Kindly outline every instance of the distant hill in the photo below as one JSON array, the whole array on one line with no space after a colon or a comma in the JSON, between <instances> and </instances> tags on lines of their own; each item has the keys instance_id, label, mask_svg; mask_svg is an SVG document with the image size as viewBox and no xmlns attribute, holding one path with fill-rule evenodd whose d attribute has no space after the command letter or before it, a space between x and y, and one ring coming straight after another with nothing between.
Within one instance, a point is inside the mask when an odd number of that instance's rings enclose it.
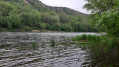
<instances>
[{"instance_id":1,"label":"distant hill","mask_svg":"<svg viewBox=\"0 0 119 67\"><path fill-rule=\"evenodd\" d=\"M6 31L30 31L34 29L41 30L41 31L45 30L56 31L75 31L80 32L87 31L91 31L93 30L88 24L86 20L87 14L81 13L77 11L73 10L69 8L63 7L54 7L48 6L42 3L41 1L37 0L0 0L0 17L1 19L0 24L1 22L0 27L1 28L0 31L8 30Z\"/></svg>"},{"instance_id":2,"label":"distant hill","mask_svg":"<svg viewBox=\"0 0 119 67\"><path fill-rule=\"evenodd\" d=\"M39 12L44 12L44 10L45 10L49 11L50 10L54 11L58 13L66 13L66 14L75 16L79 15L83 16L87 16L87 14L82 13L69 8L63 7L56 7L48 6L42 3L41 1L37 0L3 0L6 1L15 2L20 3L24 2L24 4L28 4L32 5L33 9L34 7L35 9L41 11ZM47 11L45 11L45 12L46 12Z\"/></svg>"}]
</instances>

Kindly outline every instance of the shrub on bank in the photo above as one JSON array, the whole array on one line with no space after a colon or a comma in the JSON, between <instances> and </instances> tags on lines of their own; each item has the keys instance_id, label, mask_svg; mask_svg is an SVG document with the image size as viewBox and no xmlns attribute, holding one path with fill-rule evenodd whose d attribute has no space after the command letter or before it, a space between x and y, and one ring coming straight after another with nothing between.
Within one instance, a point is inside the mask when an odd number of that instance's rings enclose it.
<instances>
[{"instance_id":1,"label":"shrub on bank","mask_svg":"<svg viewBox=\"0 0 119 67\"><path fill-rule=\"evenodd\" d=\"M80 36L76 36L71 39L74 41L78 41L82 40L93 41L93 40L96 41L100 41L101 40L100 36L92 35L88 35L84 34Z\"/></svg>"},{"instance_id":2,"label":"shrub on bank","mask_svg":"<svg viewBox=\"0 0 119 67\"><path fill-rule=\"evenodd\" d=\"M87 36L88 35L84 34L80 36L79 39L82 40L87 40Z\"/></svg>"},{"instance_id":3,"label":"shrub on bank","mask_svg":"<svg viewBox=\"0 0 119 67\"><path fill-rule=\"evenodd\" d=\"M88 35L87 38L89 41L95 40L96 41L100 41L100 36L92 35Z\"/></svg>"},{"instance_id":4,"label":"shrub on bank","mask_svg":"<svg viewBox=\"0 0 119 67\"><path fill-rule=\"evenodd\" d=\"M89 35L85 35L87 36L81 35L83 36L77 36L73 38L72 39L72 40L77 41L78 41L79 45L83 46L82 47L82 49L87 49L88 50L90 54L92 59L93 59L93 61L98 63L99 62L103 62L99 65L103 65L104 62L107 63L107 66L108 67L109 65L108 64L114 64L118 63L115 61L118 61L117 57L119 56L119 52L118 54L119 48L118 50L119 46L119 38L116 38L108 36L103 36ZM87 44L83 44L83 41L87 42L85 43ZM106 60L103 60L104 59Z\"/></svg>"},{"instance_id":5,"label":"shrub on bank","mask_svg":"<svg viewBox=\"0 0 119 67\"><path fill-rule=\"evenodd\" d=\"M118 48L117 50L118 46L118 43L119 45L118 40L114 39L107 39L103 40L103 39L99 41L97 41L99 40L95 41L91 40L93 41L88 41L88 44L84 45L81 46L88 48L87 49L91 55L91 56L94 60L94 62L97 61L98 62L102 62L102 65L104 61L105 62L108 64L116 63L114 62L119 60L117 60L118 54ZM104 59L107 59L103 61L100 61Z\"/></svg>"},{"instance_id":6,"label":"shrub on bank","mask_svg":"<svg viewBox=\"0 0 119 67\"><path fill-rule=\"evenodd\" d=\"M79 41L80 40L80 36L76 36L71 39L74 41Z\"/></svg>"}]
</instances>

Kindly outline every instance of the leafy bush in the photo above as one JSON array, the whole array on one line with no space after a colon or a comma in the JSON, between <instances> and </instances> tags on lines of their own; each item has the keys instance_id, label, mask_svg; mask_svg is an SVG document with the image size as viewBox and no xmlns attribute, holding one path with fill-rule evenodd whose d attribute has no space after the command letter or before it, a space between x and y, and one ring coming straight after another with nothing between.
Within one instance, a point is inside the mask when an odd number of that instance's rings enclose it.
<instances>
[{"instance_id":1,"label":"leafy bush","mask_svg":"<svg viewBox=\"0 0 119 67\"><path fill-rule=\"evenodd\" d=\"M72 40L75 41L85 40L92 41L100 41L101 40L100 36L93 35L89 35L83 34L84 35L73 37Z\"/></svg>"},{"instance_id":2,"label":"leafy bush","mask_svg":"<svg viewBox=\"0 0 119 67\"><path fill-rule=\"evenodd\" d=\"M102 25L103 23L106 29L107 34L108 34L115 37L119 37L119 33L118 35L119 31L119 19L116 18L119 18L119 12L115 11L116 12L111 11L113 12L105 12L101 17L100 22Z\"/></svg>"},{"instance_id":3,"label":"leafy bush","mask_svg":"<svg viewBox=\"0 0 119 67\"><path fill-rule=\"evenodd\" d=\"M87 40L87 36L88 35L84 34L80 36L80 40Z\"/></svg>"},{"instance_id":4,"label":"leafy bush","mask_svg":"<svg viewBox=\"0 0 119 67\"><path fill-rule=\"evenodd\" d=\"M106 38L106 40L98 41L89 41L87 46L90 51L90 53L91 53L93 58L96 59L101 56L103 56L109 52L112 51L113 48L114 50L115 44L118 42L114 39L107 40Z\"/></svg>"},{"instance_id":5,"label":"leafy bush","mask_svg":"<svg viewBox=\"0 0 119 67\"><path fill-rule=\"evenodd\" d=\"M100 36L92 35L88 35L87 38L89 41L93 41L92 40L96 41L100 41L100 39L101 41Z\"/></svg>"},{"instance_id":6,"label":"leafy bush","mask_svg":"<svg viewBox=\"0 0 119 67\"><path fill-rule=\"evenodd\" d=\"M79 41L80 40L80 36L76 36L71 39L74 41Z\"/></svg>"}]
</instances>

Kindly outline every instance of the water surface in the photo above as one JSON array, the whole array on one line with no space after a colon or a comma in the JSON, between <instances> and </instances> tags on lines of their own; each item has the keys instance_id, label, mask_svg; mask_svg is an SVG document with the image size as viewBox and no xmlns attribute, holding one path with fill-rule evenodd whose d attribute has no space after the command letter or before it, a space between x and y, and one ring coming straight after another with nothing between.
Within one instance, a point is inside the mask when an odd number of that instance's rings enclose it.
<instances>
[{"instance_id":1,"label":"water surface","mask_svg":"<svg viewBox=\"0 0 119 67\"><path fill-rule=\"evenodd\" d=\"M75 36L85 34L90 35L88 34L94 35L98 35L95 33L71 33L73 32L67 33L57 33L59 32L51 33L42 33L24 32L1 32L0 35L0 45L2 48L0 50L0 67L89 67L93 64L91 64L92 60L90 57L90 55L87 51L82 49L80 45L72 44L71 43L71 38ZM32 49L31 46L33 42L37 42L37 43L39 47L35 50ZM51 40L53 40L58 44L54 47L52 47L51 44Z\"/></svg>"}]
</instances>

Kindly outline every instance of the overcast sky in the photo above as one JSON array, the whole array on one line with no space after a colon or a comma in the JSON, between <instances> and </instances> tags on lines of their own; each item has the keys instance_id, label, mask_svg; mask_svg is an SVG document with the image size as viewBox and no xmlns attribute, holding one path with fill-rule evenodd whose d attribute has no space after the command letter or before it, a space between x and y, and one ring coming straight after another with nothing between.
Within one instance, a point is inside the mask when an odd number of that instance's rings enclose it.
<instances>
[{"instance_id":1,"label":"overcast sky","mask_svg":"<svg viewBox=\"0 0 119 67\"><path fill-rule=\"evenodd\" d=\"M88 14L90 13L85 10L87 9L83 9L83 5L87 2L84 0L40 0L41 2L47 5L51 6L64 7L72 8L73 9L83 13L88 13Z\"/></svg>"}]
</instances>

